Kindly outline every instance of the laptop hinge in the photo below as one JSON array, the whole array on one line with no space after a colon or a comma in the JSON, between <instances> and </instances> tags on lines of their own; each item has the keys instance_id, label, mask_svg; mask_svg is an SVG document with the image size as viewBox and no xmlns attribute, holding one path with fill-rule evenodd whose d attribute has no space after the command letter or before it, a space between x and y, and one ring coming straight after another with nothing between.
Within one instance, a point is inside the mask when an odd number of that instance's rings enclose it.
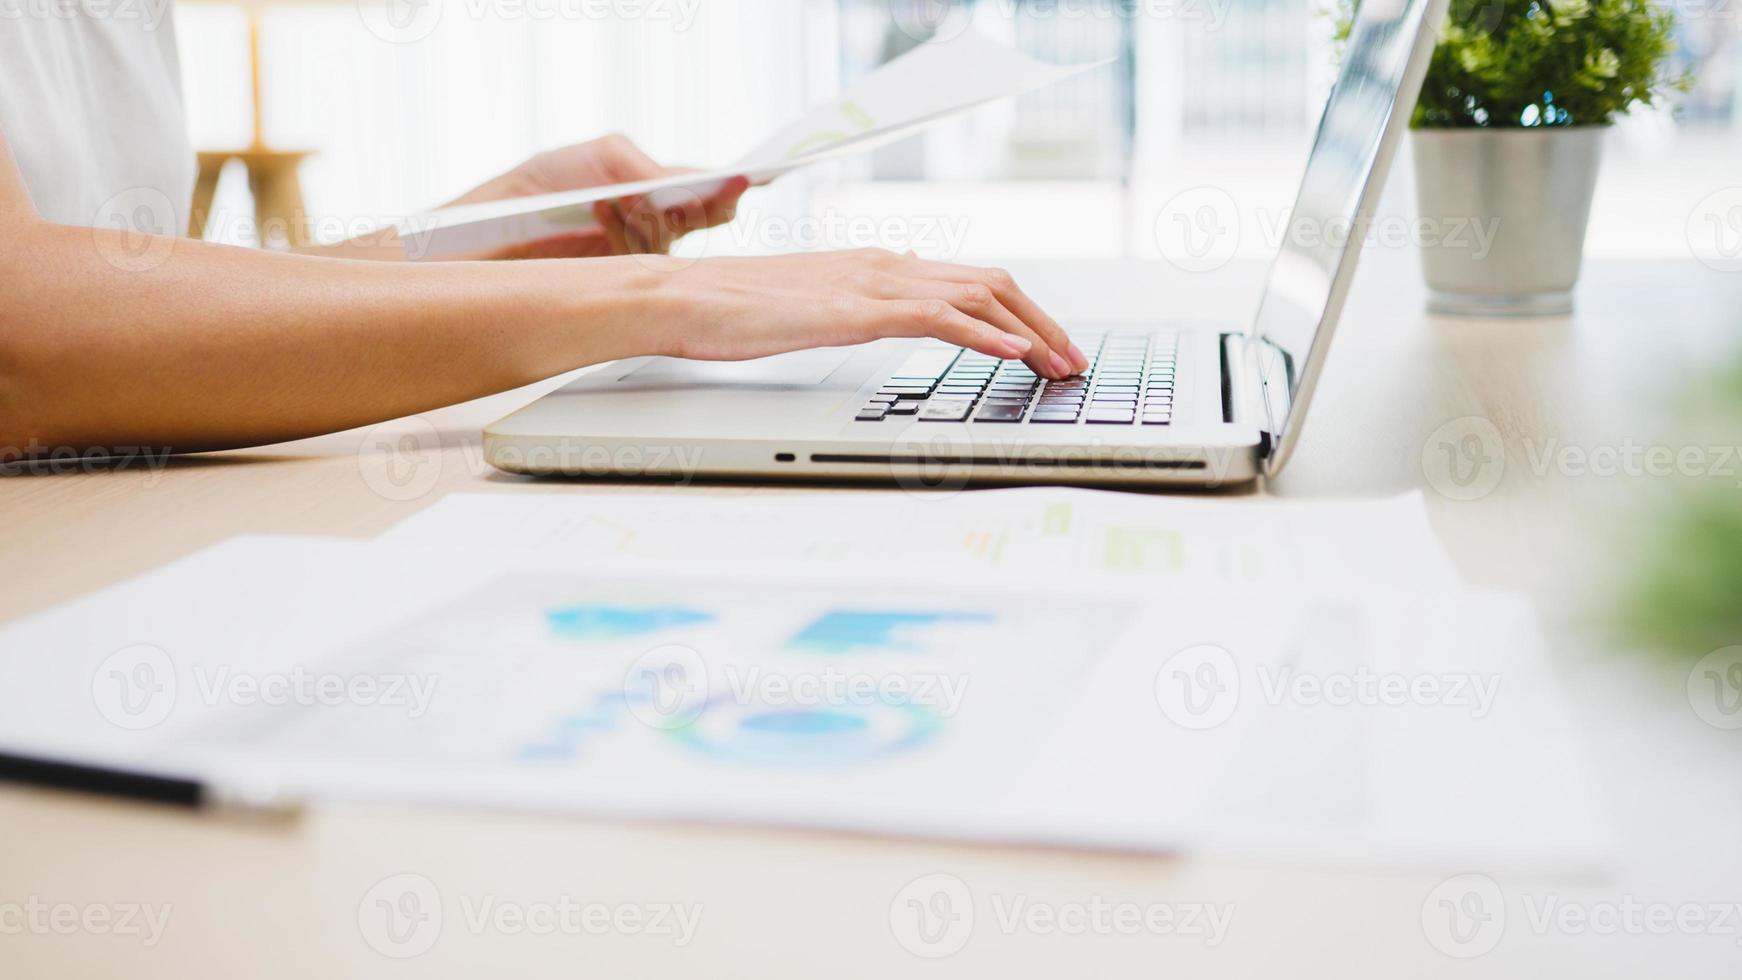
<instances>
[{"instance_id":1,"label":"laptop hinge","mask_svg":"<svg viewBox=\"0 0 1742 980\"><path fill-rule=\"evenodd\" d=\"M1268 457L1280 442L1281 429L1289 417L1293 379L1293 361L1286 351L1270 341L1241 334L1228 334L1223 336L1224 421L1256 425L1261 435L1261 454Z\"/></svg>"}]
</instances>

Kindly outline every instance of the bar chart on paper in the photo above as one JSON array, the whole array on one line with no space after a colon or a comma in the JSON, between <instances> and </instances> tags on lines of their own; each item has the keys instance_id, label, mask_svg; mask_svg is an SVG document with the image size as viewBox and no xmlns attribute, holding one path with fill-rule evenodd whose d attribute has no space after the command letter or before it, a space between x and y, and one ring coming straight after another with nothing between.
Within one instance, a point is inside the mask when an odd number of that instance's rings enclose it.
<instances>
[{"instance_id":1,"label":"bar chart on paper","mask_svg":"<svg viewBox=\"0 0 1742 980\"><path fill-rule=\"evenodd\" d=\"M1065 600L1042 608L1024 599L898 588L845 593L832 586L765 588L747 584L638 581L620 576L514 571L361 644L343 658L359 674L422 679L436 694L419 714L356 705L284 714L233 736L287 756L499 771L504 764L583 774L601 784L644 782L652 772L673 779L718 781L720 772L842 772L901 758L986 759L974 746L1008 748L1029 735L1123 625L1124 606Z\"/></svg>"}]
</instances>

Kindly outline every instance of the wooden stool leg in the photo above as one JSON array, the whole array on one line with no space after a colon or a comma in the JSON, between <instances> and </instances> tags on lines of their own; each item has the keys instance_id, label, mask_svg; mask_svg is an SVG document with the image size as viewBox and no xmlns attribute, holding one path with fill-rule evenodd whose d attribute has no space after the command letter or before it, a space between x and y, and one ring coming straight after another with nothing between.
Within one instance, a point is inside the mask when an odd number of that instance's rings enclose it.
<instances>
[{"instance_id":1,"label":"wooden stool leg","mask_svg":"<svg viewBox=\"0 0 1742 980\"><path fill-rule=\"evenodd\" d=\"M202 155L200 162L193 196L188 233L189 237L195 239L202 239L206 232L217 187L225 161L204 159Z\"/></svg>"},{"instance_id":2,"label":"wooden stool leg","mask_svg":"<svg viewBox=\"0 0 1742 980\"><path fill-rule=\"evenodd\" d=\"M307 220L298 172L300 159L257 161L250 176L255 202L256 216L263 240L261 244L267 247L303 248L310 244Z\"/></svg>"}]
</instances>

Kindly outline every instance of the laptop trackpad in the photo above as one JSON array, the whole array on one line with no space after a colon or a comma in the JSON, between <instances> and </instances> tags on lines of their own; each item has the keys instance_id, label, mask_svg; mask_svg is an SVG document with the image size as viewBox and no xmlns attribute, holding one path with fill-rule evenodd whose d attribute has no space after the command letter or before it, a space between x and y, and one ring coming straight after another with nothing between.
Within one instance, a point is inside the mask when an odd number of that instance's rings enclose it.
<instances>
[{"instance_id":1,"label":"laptop trackpad","mask_svg":"<svg viewBox=\"0 0 1742 980\"><path fill-rule=\"evenodd\" d=\"M740 362L701 361L657 356L618 380L641 387L690 386L814 386L822 383L855 353L852 348L829 348L800 351Z\"/></svg>"}]
</instances>

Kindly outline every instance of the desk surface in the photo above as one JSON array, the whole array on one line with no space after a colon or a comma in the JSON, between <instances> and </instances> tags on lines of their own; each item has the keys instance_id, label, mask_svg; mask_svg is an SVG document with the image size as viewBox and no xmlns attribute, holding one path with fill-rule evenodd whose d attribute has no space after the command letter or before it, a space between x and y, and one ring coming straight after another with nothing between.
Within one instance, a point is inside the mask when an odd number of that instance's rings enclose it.
<instances>
[{"instance_id":1,"label":"desk surface","mask_svg":"<svg viewBox=\"0 0 1742 980\"><path fill-rule=\"evenodd\" d=\"M1441 874L968 846L835 835L366 806L325 807L285 826L258 826L26 789L0 789L0 955L11 977L425 975L626 976L689 970L705 976L902 975L964 970L1004 976L1346 974L1351 963L1393 976L1539 975L1550 963L1575 976L1731 976L1742 959L1742 912L1704 926L1599 934L1571 919L1539 918L1550 901L1599 915L1628 901L1681 909L1742 901L1742 736L1701 723L1682 692L1687 669L1602 654L1578 627L1611 554L1609 529L1640 495L1642 480L1543 463L1545 447L1675 443L1662 409L1681 381L1739 343L1742 279L1686 263L1597 264L1588 269L1575 318L1516 322L1427 318L1411 255L1370 253L1294 464L1264 492L1293 496L1369 496L1425 487L1435 525L1468 581L1528 591L1549 620L1560 670L1588 733L1623 845L1610 874L1575 882L1499 874L1509 917L1499 947L1469 962L1444 955L1424 935L1422 909ZM158 473L142 468L0 479L0 511L12 516L0 557L9 572L0 620L15 618L134 575L243 531L368 536L452 491L526 492L529 482L492 473L480 462L478 430L550 384L430 414L444 448L421 459L440 474L426 497L395 502L371 490L363 432L177 462ZM1108 903L1233 906L1233 919L1221 944L1178 935L1058 934L1003 920L984 904L964 949L936 963L913 957L891 935L890 903L910 880L951 873L1006 912L1017 897L1054 910ZM1190 276L1158 264L1017 264L1019 278L1063 319L1240 316L1251 310L1263 269L1242 265ZM487 900L521 909L568 895L578 901L700 904L702 924L687 947L649 936L522 934L469 921ZM358 908L377 881L409 871L439 884L447 916L434 949L401 963L374 952L358 926ZM1470 416L1490 421L1506 448L1499 487L1476 501L1450 499L1424 476L1423 456ZM171 909L160 942L11 926L6 911L34 901L91 907L143 903ZM687 487L689 493L787 493L794 487Z\"/></svg>"}]
</instances>

